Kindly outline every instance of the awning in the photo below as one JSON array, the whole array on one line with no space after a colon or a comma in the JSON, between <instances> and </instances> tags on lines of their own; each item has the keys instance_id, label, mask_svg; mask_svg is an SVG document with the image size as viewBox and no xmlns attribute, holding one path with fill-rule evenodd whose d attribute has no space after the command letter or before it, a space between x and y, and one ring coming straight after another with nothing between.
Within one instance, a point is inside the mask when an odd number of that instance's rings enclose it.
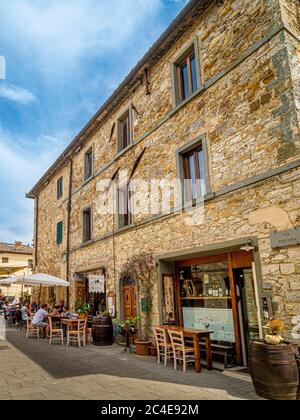
<instances>
[{"instance_id":1,"label":"awning","mask_svg":"<svg viewBox=\"0 0 300 420\"><path fill-rule=\"evenodd\" d=\"M0 263L0 274L1 276L6 275L10 275L15 273L23 269L27 269L28 267L28 263L24 262L13 262L9 263Z\"/></svg>"},{"instance_id":2,"label":"awning","mask_svg":"<svg viewBox=\"0 0 300 420\"><path fill-rule=\"evenodd\" d=\"M11 278L3 280L0 281L0 285L3 284L15 284L33 286L40 286L51 287L55 286L68 287L71 285L67 281L53 276L41 273L28 276L11 277Z\"/></svg>"}]
</instances>

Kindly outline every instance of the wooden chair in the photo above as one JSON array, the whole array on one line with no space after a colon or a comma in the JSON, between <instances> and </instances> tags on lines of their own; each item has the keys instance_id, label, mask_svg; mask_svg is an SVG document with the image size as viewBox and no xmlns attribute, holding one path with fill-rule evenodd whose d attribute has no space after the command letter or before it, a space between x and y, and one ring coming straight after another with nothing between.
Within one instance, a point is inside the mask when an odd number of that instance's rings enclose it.
<instances>
[{"instance_id":1,"label":"wooden chair","mask_svg":"<svg viewBox=\"0 0 300 420\"><path fill-rule=\"evenodd\" d=\"M61 328L54 328L53 325L52 318L50 317L48 317L49 326L50 328L49 334L50 336L49 343L51 346L53 338L57 338L61 340L62 345L64 345L64 336L63 329Z\"/></svg>"},{"instance_id":2,"label":"wooden chair","mask_svg":"<svg viewBox=\"0 0 300 420\"><path fill-rule=\"evenodd\" d=\"M174 369L177 370L177 361L179 361L183 363L183 371L186 372L187 363L194 362L195 362L195 358L194 349L193 347L188 347L185 345L183 332L182 331L180 332L172 330L168 330L168 332L171 342L173 351L174 361Z\"/></svg>"},{"instance_id":3,"label":"wooden chair","mask_svg":"<svg viewBox=\"0 0 300 420\"><path fill-rule=\"evenodd\" d=\"M26 324L27 324L26 335L26 339L28 339L30 334L32 335L36 335L39 340L39 334L40 330L39 327L32 324L32 320L28 318Z\"/></svg>"},{"instance_id":4,"label":"wooden chair","mask_svg":"<svg viewBox=\"0 0 300 420\"><path fill-rule=\"evenodd\" d=\"M172 345L168 340L166 329L157 327L153 327L152 329L155 336L157 350L158 364L162 363L161 362L161 357L165 358L164 359L164 366L168 366L167 365L168 360L173 358L173 352Z\"/></svg>"},{"instance_id":5,"label":"wooden chair","mask_svg":"<svg viewBox=\"0 0 300 420\"><path fill-rule=\"evenodd\" d=\"M67 346L74 342L80 347L81 347L81 338L82 340L84 348L86 345L86 335L87 319L83 320L78 320L77 329L71 331L68 327L67 334Z\"/></svg>"}]
</instances>

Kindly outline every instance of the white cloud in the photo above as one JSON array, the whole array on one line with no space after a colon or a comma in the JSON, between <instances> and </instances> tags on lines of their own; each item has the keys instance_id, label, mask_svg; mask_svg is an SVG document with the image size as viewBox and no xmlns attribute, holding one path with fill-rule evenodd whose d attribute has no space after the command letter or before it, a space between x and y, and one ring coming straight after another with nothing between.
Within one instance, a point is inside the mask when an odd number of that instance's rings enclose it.
<instances>
[{"instance_id":1,"label":"white cloud","mask_svg":"<svg viewBox=\"0 0 300 420\"><path fill-rule=\"evenodd\" d=\"M40 70L50 76L59 72L66 74L66 69L71 71L79 60L84 60L85 56L99 56L109 53L110 49L122 49L130 37L136 34L137 27L141 27L141 36L143 36L143 27L145 23L155 18L162 5L162 0L71 0L12 0L0 2L0 17L1 37L7 41L12 40L18 48L28 53L35 64Z\"/></svg>"},{"instance_id":2,"label":"white cloud","mask_svg":"<svg viewBox=\"0 0 300 420\"><path fill-rule=\"evenodd\" d=\"M25 198L25 193L28 192L41 175L49 166L56 157L58 153L58 148L62 148L64 144L57 144L60 141L51 136L43 135L36 139L36 143L41 143L44 139L44 146L40 154L36 147L34 152L24 149L20 144L28 144L28 142L21 139L17 139L10 133L4 130L0 127L0 177L1 181L0 192L0 240L10 241L21 240L25 242L31 242L33 233L33 201ZM57 142L54 148L53 142Z\"/></svg>"},{"instance_id":3,"label":"white cloud","mask_svg":"<svg viewBox=\"0 0 300 420\"><path fill-rule=\"evenodd\" d=\"M9 85L4 84L0 84L0 98L4 98L9 100L23 104L28 104L33 103L37 101L37 98L31 92L26 89L21 88L14 85L8 84Z\"/></svg>"}]
</instances>

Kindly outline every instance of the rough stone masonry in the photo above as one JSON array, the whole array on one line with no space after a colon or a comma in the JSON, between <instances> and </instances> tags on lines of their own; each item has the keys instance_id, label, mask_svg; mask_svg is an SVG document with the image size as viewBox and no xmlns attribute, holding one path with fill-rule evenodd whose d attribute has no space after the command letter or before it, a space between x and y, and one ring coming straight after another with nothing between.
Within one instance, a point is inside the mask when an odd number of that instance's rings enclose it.
<instances>
[{"instance_id":1,"label":"rough stone masonry","mask_svg":"<svg viewBox=\"0 0 300 420\"><path fill-rule=\"evenodd\" d=\"M147 57L93 119L29 194L36 204L35 223L36 270L69 279L72 285L70 298L74 306L78 294L82 293L80 283L76 286L74 275L90 267L105 267L109 290L116 292L117 310L121 308L120 287L120 272L129 257L148 250L156 256L220 244L250 237L257 239L259 256L258 273L262 291L272 294L274 315L284 320L288 328L287 337L291 335L293 318L300 315L300 244L272 249L270 234L300 226L300 6L298 0L243 0L205 1L189 2L189 10ZM176 153L181 147L202 136L206 143L210 192L205 198L205 223L190 227L185 222L186 214L176 213L165 216L137 215L132 226L120 229L116 216L98 214L95 210L99 196L97 185L101 180L110 179L120 170L131 172L142 151L146 149L133 178L147 180L177 177ZM172 64L193 42L197 49L200 83L195 93L181 104L174 104L174 85ZM118 151L118 120L128 109L131 113L132 129L132 143L123 153ZM93 205L93 239L84 245L82 241L82 209ZM93 175L87 183L83 179L84 153L93 146L94 168ZM153 322L159 322L160 278L154 271L153 304ZM58 221L63 221L63 242L56 245L56 226ZM63 199L57 200L56 193L57 179L63 176ZM58 297L64 295L65 291L57 291Z\"/></svg>"}]
</instances>

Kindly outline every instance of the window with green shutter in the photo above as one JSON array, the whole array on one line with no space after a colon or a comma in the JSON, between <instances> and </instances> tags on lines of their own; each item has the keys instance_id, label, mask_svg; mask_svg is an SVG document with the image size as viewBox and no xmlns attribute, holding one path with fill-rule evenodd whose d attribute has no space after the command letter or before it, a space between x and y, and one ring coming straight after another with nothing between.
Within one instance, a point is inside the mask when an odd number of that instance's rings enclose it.
<instances>
[{"instance_id":1,"label":"window with green shutter","mask_svg":"<svg viewBox=\"0 0 300 420\"><path fill-rule=\"evenodd\" d=\"M63 223L62 221L57 223L57 244L61 244L63 240Z\"/></svg>"}]
</instances>

